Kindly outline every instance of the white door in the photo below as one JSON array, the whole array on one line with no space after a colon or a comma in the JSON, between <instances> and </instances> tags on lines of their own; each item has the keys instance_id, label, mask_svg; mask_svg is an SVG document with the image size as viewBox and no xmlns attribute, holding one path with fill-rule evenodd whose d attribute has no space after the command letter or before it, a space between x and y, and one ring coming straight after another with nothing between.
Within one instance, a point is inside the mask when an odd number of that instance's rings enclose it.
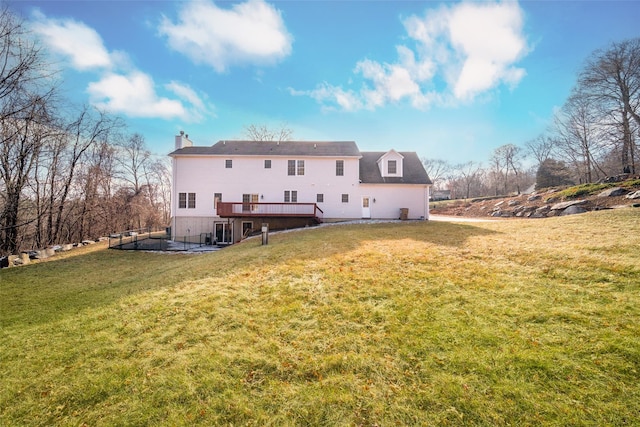
<instances>
[{"instance_id":1,"label":"white door","mask_svg":"<svg viewBox=\"0 0 640 427\"><path fill-rule=\"evenodd\" d=\"M362 196L362 218L371 218L370 203L370 197L368 196Z\"/></svg>"}]
</instances>

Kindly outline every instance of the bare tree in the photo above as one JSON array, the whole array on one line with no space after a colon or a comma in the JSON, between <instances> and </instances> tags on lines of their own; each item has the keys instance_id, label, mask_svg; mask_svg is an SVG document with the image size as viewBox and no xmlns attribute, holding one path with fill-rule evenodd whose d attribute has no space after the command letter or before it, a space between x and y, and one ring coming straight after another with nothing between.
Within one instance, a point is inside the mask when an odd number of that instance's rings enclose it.
<instances>
[{"instance_id":1,"label":"bare tree","mask_svg":"<svg viewBox=\"0 0 640 427\"><path fill-rule=\"evenodd\" d=\"M546 160L551 157L554 147L554 142L549 136L541 135L526 142L525 145L528 154L530 154L536 160L537 164L536 166L538 167Z\"/></svg>"},{"instance_id":2,"label":"bare tree","mask_svg":"<svg viewBox=\"0 0 640 427\"><path fill-rule=\"evenodd\" d=\"M439 159L434 159L422 158L421 161L428 175L432 182L435 189L442 189L443 184L447 180L452 168L450 164L447 161Z\"/></svg>"},{"instance_id":3,"label":"bare tree","mask_svg":"<svg viewBox=\"0 0 640 427\"><path fill-rule=\"evenodd\" d=\"M454 166L453 176L450 182L450 189L452 194L452 198L469 198L473 196L477 196L482 195L485 190L483 183L485 172L480 163L470 161Z\"/></svg>"},{"instance_id":4,"label":"bare tree","mask_svg":"<svg viewBox=\"0 0 640 427\"><path fill-rule=\"evenodd\" d=\"M555 118L556 145L562 157L571 163L578 172L578 181L588 183L593 182L595 178L605 174L599 164L599 160L602 156L605 148L605 140L603 136L604 127L599 112L594 108L593 101L588 97L583 96L580 92L575 91L563 107L561 111Z\"/></svg>"},{"instance_id":5,"label":"bare tree","mask_svg":"<svg viewBox=\"0 0 640 427\"><path fill-rule=\"evenodd\" d=\"M265 124L251 124L244 127L244 135L248 140L255 141L276 141L280 142L292 140L293 132L286 124L283 124L277 128L271 128Z\"/></svg>"},{"instance_id":6,"label":"bare tree","mask_svg":"<svg viewBox=\"0 0 640 427\"><path fill-rule=\"evenodd\" d=\"M520 178L519 176L520 168L521 148L513 144L507 144L499 147L494 150L493 157L494 161L496 164L504 167L503 177L504 181L503 194L508 194L510 189L509 184L511 180L510 177L510 170L513 174L513 180L515 187L516 193L520 195Z\"/></svg>"},{"instance_id":7,"label":"bare tree","mask_svg":"<svg viewBox=\"0 0 640 427\"><path fill-rule=\"evenodd\" d=\"M598 50L593 53L579 77L578 83L581 96L587 97L598 106L605 115L612 115L617 117L609 124L619 128L621 132L617 139L620 143L620 157L623 170L635 173L635 155L636 150L634 134L630 125L632 120L640 127L640 37L612 44L605 50Z\"/></svg>"},{"instance_id":8,"label":"bare tree","mask_svg":"<svg viewBox=\"0 0 640 427\"><path fill-rule=\"evenodd\" d=\"M20 244L19 228L33 221L37 218L21 218L20 209L24 190L27 186L29 176L42 148L44 138L41 131L51 122L51 106L55 92L52 76L37 45L30 39L21 21L16 18L5 5L0 11L0 186L4 195L0 209L0 253L8 253L18 251Z\"/></svg>"}]
</instances>

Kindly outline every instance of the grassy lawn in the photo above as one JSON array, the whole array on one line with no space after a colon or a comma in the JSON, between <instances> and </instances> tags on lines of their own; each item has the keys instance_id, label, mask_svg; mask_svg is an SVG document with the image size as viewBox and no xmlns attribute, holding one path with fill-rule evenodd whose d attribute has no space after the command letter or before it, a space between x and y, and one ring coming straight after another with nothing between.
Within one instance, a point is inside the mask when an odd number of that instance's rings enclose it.
<instances>
[{"instance_id":1,"label":"grassy lawn","mask_svg":"<svg viewBox=\"0 0 640 427\"><path fill-rule=\"evenodd\" d=\"M218 252L202 255L131 253L97 247L62 258L0 272L0 426L44 425L102 426L121 425L366 425L531 425L634 425L640 418L640 209L628 209L555 218L474 223L413 222L325 227L270 236L268 247L253 239Z\"/></svg>"}]
</instances>

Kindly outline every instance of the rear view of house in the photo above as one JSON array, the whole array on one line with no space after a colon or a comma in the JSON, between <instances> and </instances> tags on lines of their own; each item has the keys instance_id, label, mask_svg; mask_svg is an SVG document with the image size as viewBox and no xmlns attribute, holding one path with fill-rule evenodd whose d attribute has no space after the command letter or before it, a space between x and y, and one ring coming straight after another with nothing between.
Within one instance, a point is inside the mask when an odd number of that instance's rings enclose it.
<instances>
[{"instance_id":1,"label":"rear view of house","mask_svg":"<svg viewBox=\"0 0 640 427\"><path fill-rule=\"evenodd\" d=\"M175 150L171 153L173 169L172 208L172 237L206 234L218 243L232 243L241 240L243 236L260 229L262 223L268 223L271 230L299 227L328 222L358 219L428 219L430 179L415 152L361 152L354 141L220 141L212 146L195 146L182 131L175 139Z\"/></svg>"}]
</instances>

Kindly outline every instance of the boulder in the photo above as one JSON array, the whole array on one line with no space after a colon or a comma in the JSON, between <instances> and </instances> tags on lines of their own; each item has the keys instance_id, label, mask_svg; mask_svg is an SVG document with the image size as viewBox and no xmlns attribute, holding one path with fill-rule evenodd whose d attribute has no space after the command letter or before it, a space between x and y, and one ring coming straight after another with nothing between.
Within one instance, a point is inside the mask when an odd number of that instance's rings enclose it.
<instances>
[{"instance_id":1,"label":"boulder","mask_svg":"<svg viewBox=\"0 0 640 427\"><path fill-rule=\"evenodd\" d=\"M551 206L550 210L554 211L555 210L563 210L571 206L577 205L581 205L587 203L587 200L573 200L575 201L570 201L557 203L552 206Z\"/></svg>"},{"instance_id":2,"label":"boulder","mask_svg":"<svg viewBox=\"0 0 640 427\"><path fill-rule=\"evenodd\" d=\"M640 199L640 190L639 190L625 196L625 197L629 199Z\"/></svg>"},{"instance_id":3,"label":"boulder","mask_svg":"<svg viewBox=\"0 0 640 427\"><path fill-rule=\"evenodd\" d=\"M540 199L540 196L536 194L532 195L527 198L527 202L528 201L530 202L535 201Z\"/></svg>"},{"instance_id":4,"label":"boulder","mask_svg":"<svg viewBox=\"0 0 640 427\"><path fill-rule=\"evenodd\" d=\"M572 205L562 211L559 215L562 216L577 214L579 214L587 212L587 210L580 206L576 205Z\"/></svg>"},{"instance_id":5,"label":"boulder","mask_svg":"<svg viewBox=\"0 0 640 427\"><path fill-rule=\"evenodd\" d=\"M517 200L511 200L508 202L508 206L512 207L520 204L521 203Z\"/></svg>"},{"instance_id":6,"label":"boulder","mask_svg":"<svg viewBox=\"0 0 640 427\"><path fill-rule=\"evenodd\" d=\"M621 196L626 194L627 192L628 191L620 187L612 187L614 188L610 188L603 191L597 195L598 198L615 197Z\"/></svg>"}]
</instances>

